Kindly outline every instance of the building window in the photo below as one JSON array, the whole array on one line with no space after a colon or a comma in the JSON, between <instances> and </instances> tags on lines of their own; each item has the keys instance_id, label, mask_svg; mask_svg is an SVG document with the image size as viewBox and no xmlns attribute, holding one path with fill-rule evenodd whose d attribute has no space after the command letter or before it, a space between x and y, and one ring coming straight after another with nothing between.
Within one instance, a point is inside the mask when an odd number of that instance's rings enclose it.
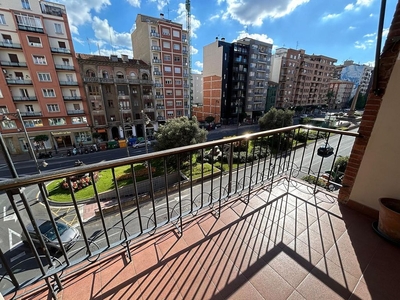
<instances>
[{"instance_id":1,"label":"building window","mask_svg":"<svg viewBox=\"0 0 400 300\"><path fill-rule=\"evenodd\" d=\"M40 81L47 81L47 82L51 81L51 78L50 73L38 73L39 82Z\"/></svg>"},{"instance_id":2,"label":"building window","mask_svg":"<svg viewBox=\"0 0 400 300\"><path fill-rule=\"evenodd\" d=\"M87 118L85 117L75 117L71 118L72 125L73 124L83 124L87 123Z\"/></svg>"},{"instance_id":3,"label":"building window","mask_svg":"<svg viewBox=\"0 0 400 300\"><path fill-rule=\"evenodd\" d=\"M42 21L40 17L31 16L27 15L20 14L16 14L15 16L17 20L18 25L26 26L30 27L43 29Z\"/></svg>"},{"instance_id":4,"label":"building window","mask_svg":"<svg viewBox=\"0 0 400 300\"><path fill-rule=\"evenodd\" d=\"M15 129L17 128L16 123L14 120L3 120L2 119L1 124L2 129Z\"/></svg>"},{"instance_id":5,"label":"building window","mask_svg":"<svg viewBox=\"0 0 400 300\"><path fill-rule=\"evenodd\" d=\"M55 28L55 33L60 34L62 34L63 33L61 24L57 23L54 24Z\"/></svg>"},{"instance_id":6,"label":"building window","mask_svg":"<svg viewBox=\"0 0 400 300\"><path fill-rule=\"evenodd\" d=\"M43 125L42 120L40 119L34 119L32 120L25 120L24 123L26 128L38 127L42 127Z\"/></svg>"},{"instance_id":7,"label":"building window","mask_svg":"<svg viewBox=\"0 0 400 300\"><path fill-rule=\"evenodd\" d=\"M6 23L5 19L4 14L0 14L0 24L2 25L6 25Z\"/></svg>"},{"instance_id":8,"label":"building window","mask_svg":"<svg viewBox=\"0 0 400 300\"><path fill-rule=\"evenodd\" d=\"M162 34L165 35L169 36L170 34L170 30L167 28L163 28L162 30Z\"/></svg>"},{"instance_id":9,"label":"building window","mask_svg":"<svg viewBox=\"0 0 400 300\"><path fill-rule=\"evenodd\" d=\"M171 72L172 70L173 69L169 66L164 66L164 71L167 72Z\"/></svg>"},{"instance_id":10,"label":"building window","mask_svg":"<svg viewBox=\"0 0 400 300\"><path fill-rule=\"evenodd\" d=\"M173 117L174 116L174 112L172 111L167 111L168 118L169 117Z\"/></svg>"},{"instance_id":11,"label":"building window","mask_svg":"<svg viewBox=\"0 0 400 300\"><path fill-rule=\"evenodd\" d=\"M174 43L173 45L173 49L176 50L180 50L180 44L178 44Z\"/></svg>"},{"instance_id":12,"label":"building window","mask_svg":"<svg viewBox=\"0 0 400 300\"><path fill-rule=\"evenodd\" d=\"M114 108L114 105L113 100L108 100L108 107L113 108Z\"/></svg>"},{"instance_id":13,"label":"building window","mask_svg":"<svg viewBox=\"0 0 400 300\"><path fill-rule=\"evenodd\" d=\"M168 85L172 84L172 79L165 79L165 84Z\"/></svg>"},{"instance_id":14,"label":"building window","mask_svg":"<svg viewBox=\"0 0 400 300\"><path fill-rule=\"evenodd\" d=\"M59 109L59 105L57 104L47 104L47 108L48 112L57 112L61 111Z\"/></svg>"},{"instance_id":15,"label":"building window","mask_svg":"<svg viewBox=\"0 0 400 300\"><path fill-rule=\"evenodd\" d=\"M180 62L180 56L174 56L174 61L176 62Z\"/></svg>"},{"instance_id":16,"label":"building window","mask_svg":"<svg viewBox=\"0 0 400 300\"><path fill-rule=\"evenodd\" d=\"M47 64L45 56L42 56L34 55L33 58L34 63L36 64L40 64L45 65Z\"/></svg>"},{"instance_id":17,"label":"building window","mask_svg":"<svg viewBox=\"0 0 400 300\"><path fill-rule=\"evenodd\" d=\"M176 101L176 106L182 106L182 101Z\"/></svg>"},{"instance_id":18,"label":"building window","mask_svg":"<svg viewBox=\"0 0 400 300\"><path fill-rule=\"evenodd\" d=\"M29 0L21 0L22 8L25 9L31 9L30 7Z\"/></svg>"},{"instance_id":19,"label":"building window","mask_svg":"<svg viewBox=\"0 0 400 300\"><path fill-rule=\"evenodd\" d=\"M175 67L174 69L175 73L180 74L181 72L181 68L179 67Z\"/></svg>"},{"instance_id":20,"label":"building window","mask_svg":"<svg viewBox=\"0 0 400 300\"><path fill-rule=\"evenodd\" d=\"M8 110L6 106L0 106L0 113L5 114L9 113L8 112Z\"/></svg>"},{"instance_id":21,"label":"building window","mask_svg":"<svg viewBox=\"0 0 400 300\"><path fill-rule=\"evenodd\" d=\"M61 41L58 41L59 48L66 49L66 43Z\"/></svg>"},{"instance_id":22,"label":"building window","mask_svg":"<svg viewBox=\"0 0 400 300\"><path fill-rule=\"evenodd\" d=\"M178 96L182 96L182 90L175 90L175 95Z\"/></svg>"},{"instance_id":23,"label":"building window","mask_svg":"<svg viewBox=\"0 0 400 300\"><path fill-rule=\"evenodd\" d=\"M163 48L164 48L170 49L171 45L170 47L170 42L164 41L163 42Z\"/></svg>"},{"instance_id":24,"label":"building window","mask_svg":"<svg viewBox=\"0 0 400 300\"><path fill-rule=\"evenodd\" d=\"M67 124L65 118L50 118L49 121L49 125L52 126L58 126Z\"/></svg>"},{"instance_id":25,"label":"building window","mask_svg":"<svg viewBox=\"0 0 400 300\"><path fill-rule=\"evenodd\" d=\"M173 101L168 101L166 102L167 106L173 106Z\"/></svg>"},{"instance_id":26,"label":"building window","mask_svg":"<svg viewBox=\"0 0 400 300\"><path fill-rule=\"evenodd\" d=\"M171 61L171 55L165 54L164 55L164 61Z\"/></svg>"},{"instance_id":27,"label":"building window","mask_svg":"<svg viewBox=\"0 0 400 300\"><path fill-rule=\"evenodd\" d=\"M173 91L171 90L166 90L166 95L171 96L173 95Z\"/></svg>"},{"instance_id":28,"label":"building window","mask_svg":"<svg viewBox=\"0 0 400 300\"><path fill-rule=\"evenodd\" d=\"M65 58L62 58L63 64L63 65L67 66L71 65L69 63L69 59Z\"/></svg>"},{"instance_id":29,"label":"building window","mask_svg":"<svg viewBox=\"0 0 400 300\"><path fill-rule=\"evenodd\" d=\"M92 141L91 134L90 132L75 132L75 140L77 143L84 142L90 142ZM78 122L80 123L75 123L77 124L81 124L86 122Z\"/></svg>"},{"instance_id":30,"label":"building window","mask_svg":"<svg viewBox=\"0 0 400 300\"><path fill-rule=\"evenodd\" d=\"M178 37L179 39L180 35L180 32L177 30L173 30L173 35L174 37Z\"/></svg>"},{"instance_id":31,"label":"building window","mask_svg":"<svg viewBox=\"0 0 400 300\"><path fill-rule=\"evenodd\" d=\"M175 79L175 85L182 85L182 81L179 79Z\"/></svg>"},{"instance_id":32,"label":"building window","mask_svg":"<svg viewBox=\"0 0 400 300\"><path fill-rule=\"evenodd\" d=\"M29 45L33 47L42 47L42 45L41 41L39 37L29 36L27 36Z\"/></svg>"},{"instance_id":33,"label":"building window","mask_svg":"<svg viewBox=\"0 0 400 300\"><path fill-rule=\"evenodd\" d=\"M54 89L42 89L43 95L45 97L55 97L55 94Z\"/></svg>"},{"instance_id":34,"label":"building window","mask_svg":"<svg viewBox=\"0 0 400 300\"><path fill-rule=\"evenodd\" d=\"M89 96L90 95L100 95L99 93L99 89L97 85L88 85Z\"/></svg>"}]
</instances>

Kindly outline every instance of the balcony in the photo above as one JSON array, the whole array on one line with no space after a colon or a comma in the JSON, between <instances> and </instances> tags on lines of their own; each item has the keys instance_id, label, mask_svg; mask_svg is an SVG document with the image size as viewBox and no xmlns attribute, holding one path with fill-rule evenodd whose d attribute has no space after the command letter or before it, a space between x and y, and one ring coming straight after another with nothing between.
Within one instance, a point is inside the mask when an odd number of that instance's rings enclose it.
<instances>
[{"instance_id":1,"label":"balcony","mask_svg":"<svg viewBox=\"0 0 400 300\"><path fill-rule=\"evenodd\" d=\"M162 62L162 60L160 59L154 59L151 61L155 64L161 64Z\"/></svg>"},{"instance_id":2,"label":"balcony","mask_svg":"<svg viewBox=\"0 0 400 300\"><path fill-rule=\"evenodd\" d=\"M162 72L160 71L153 71L153 75L161 76L162 74Z\"/></svg>"},{"instance_id":3,"label":"balcony","mask_svg":"<svg viewBox=\"0 0 400 300\"><path fill-rule=\"evenodd\" d=\"M67 114L70 115L80 115L85 114L85 111L83 110L67 110Z\"/></svg>"},{"instance_id":4,"label":"balcony","mask_svg":"<svg viewBox=\"0 0 400 300\"><path fill-rule=\"evenodd\" d=\"M22 49L22 48L21 44L17 43L13 43L11 40L8 40L0 42L0 47L6 48L21 49Z\"/></svg>"},{"instance_id":5,"label":"balcony","mask_svg":"<svg viewBox=\"0 0 400 300\"><path fill-rule=\"evenodd\" d=\"M63 95L64 102L65 101L71 101L82 100L82 97L80 96L65 96Z\"/></svg>"},{"instance_id":6,"label":"balcony","mask_svg":"<svg viewBox=\"0 0 400 300\"><path fill-rule=\"evenodd\" d=\"M27 67L27 66L26 62L18 62L4 61L0 61L0 65L2 66L17 67Z\"/></svg>"},{"instance_id":7,"label":"balcony","mask_svg":"<svg viewBox=\"0 0 400 300\"><path fill-rule=\"evenodd\" d=\"M156 51L161 51L161 47L159 46L151 46L151 50Z\"/></svg>"},{"instance_id":8,"label":"balcony","mask_svg":"<svg viewBox=\"0 0 400 300\"><path fill-rule=\"evenodd\" d=\"M18 24L18 29L20 30L33 32L38 33L44 33L44 29L40 27L29 26L21 24Z\"/></svg>"},{"instance_id":9,"label":"balcony","mask_svg":"<svg viewBox=\"0 0 400 300\"><path fill-rule=\"evenodd\" d=\"M161 35L157 32L150 32L150 36L153 37L159 38L160 36Z\"/></svg>"},{"instance_id":10,"label":"balcony","mask_svg":"<svg viewBox=\"0 0 400 300\"><path fill-rule=\"evenodd\" d=\"M161 83L155 83L155 87L161 88L162 86L163 88L163 84Z\"/></svg>"},{"instance_id":11,"label":"balcony","mask_svg":"<svg viewBox=\"0 0 400 300\"><path fill-rule=\"evenodd\" d=\"M55 64L55 68L58 70L74 70L74 66L70 65L65 65Z\"/></svg>"},{"instance_id":12,"label":"balcony","mask_svg":"<svg viewBox=\"0 0 400 300\"><path fill-rule=\"evenodd\" d=\"M71 50L70 49L62 48L51 47L51 52L55 53L70 54L71 54Z\"/></svg>"},{"instance_id":13,"label":"balcony","mask_svg":"<svg viewBox=\"0 0 400 300\"><path fill-rule=\"evenodd\" d=\"M163 105L156 105L156 109L159 109L164 110L165 108L165 106Z\"/></svg>"},{"instance_id":14,"label":"balcony","mask_svg":"<svg viewBox=\"0 0 400 300\"><path fill-rule=\"evenodd\" d=\"M336 150L330 158L319 158L314 151L320 140L310 145L291 145L291 150L250 160L245 163L237 163L231 151L236 143L247 145L254 142L256 152L261 154L268 137L277 142L290 136L295 136L297 130L311 128L294 126L273 132L264 132L159 152L70 169L44 172L40 175L0 182L0 190L18 190L18 188L72 176L112 169L146 162L150 167L154 157L163 159L190 153L205 153L205 150L220 146L228 164L225 172L216 170L205 176L181 180L175 189L160 185L152 176L144 191L117 189L112 200L110 195L96 195L95 201L72 209L77 227L82 236L69 252L62 249L50 268L46 257L39 259L22 244L8 251L7 257L12 258L26 250L20 258L5 261L9 272L3 279L3 294L7 297L17 283L25 283L18 287L18 296L23 298L42 299L51 294L52 288L57 288L58 296L65 300L76 299L76 291L80 291L80 297L87 299L94 298L98 295L130 299L163 299L167 298L208 299L272 298L281 299L300 296L306 299L349 299L352 295L358 299L397 299L396 284L399 280L398 249L384 240L371 229L372 219L337 202L337 186L329 191L324 187L302 181L304 175L319 177L320 169L325 170L339 154L346 154L355 137L362 138L356 134L317 128L312 129L327 133L327 139ZM19 214L13 215L13 209L23 209L22 203L29 207L28 199L9 193L8 197L11 207L5 216L15 216L16 225L28 221ZM46 283L39 272L33 272L40 260L45 266L46 276L57 276L59 283L55 281ZM124 223L117 211L133 208L134 212L124 215ZM38 282L34 285L24 282L31 278ZM149 194L148 185L159 188ZM7 246L3 243L1 252L6 252ZM45 197L43 187L39 197ZM161 173L160 179L170 175ZM17 198L22 205L15 205Z\"/></svg>"},{"instance_id":15,"label":"balcony","mask_svg":"<svg viewBox=\"0 0 400 300\"><path fill-rule=\"evenodd\" d=\"M78 84L78 82L76 81L59 81L59 84L62 86L77 86Z\"/></svg>"},{"instance_id":16,"label":"balcony","mask_svg":"<svg viewBox=\"0 0 400 300\"><path fill-rule=\"evenodd\" d=\"M164 99L164 95L162 94L156 94L155 97L157 99Z\"/></svg>"},{"instance_id":17,"label":"balcony","mask_svg":"<svg viewBox=\"0 0 400 300\"><path fill-rule=\"evenodd\" d=\"M37 101L37 97L35 96L27 96L29 97L23 96L12 96L13 101Z\"/></svg>"},{"instance_id":18,"label":"balcony","mask_svg":"<svg viewBox=\"0 0 400 300\"><path fill-rule=\"evenodd\" d=\"M12 85L32 85L32 80L15 79L11 79L7 78L6 79L7 84Z\"/></svg>"},{"instance_id":19,"label":"balcony","mask_svg":"<svg viewBox=\"0 0 400 300\"><path fill-rule=\"evenodd\" d=\"M42 112L38 111L40 112L23 112L21 111L20 113L22 117L38 117L42 116Z\"/></svg>"}]
</instances>

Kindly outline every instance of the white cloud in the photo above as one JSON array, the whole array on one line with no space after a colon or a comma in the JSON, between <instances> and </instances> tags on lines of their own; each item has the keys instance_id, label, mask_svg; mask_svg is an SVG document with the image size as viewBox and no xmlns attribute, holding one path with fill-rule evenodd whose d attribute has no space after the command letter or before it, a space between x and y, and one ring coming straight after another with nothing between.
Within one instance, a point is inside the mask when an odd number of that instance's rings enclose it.
<instances>
[{"instance_id":1,"label":"white cloud","mask_svg":"<svg viewBox=\"0 0 400 300\"><path fill-rule=\"evenodd\" d=\"M191 54L194 55L198 53L198 49L194 48L191 44L190 49L191 47Z\"/></svg>"},{"instance_id":2,"label":"white cloud","mask_svg":"<svg viewBox=\"0 0 400 300\"><path fill-rule=\"evenodd\" d=\"M368 62L364 62L363 65L366 65L370 67L374 67L375 65L375 61L366 61Z\"/></svg>"},{"instance_id":3,"label":"white cloud","mask_svg":"<svg viewBox=\"0 0 400 300\"><path fill-rule=\"evenodd\" d=\"M387 36L389 32L389 28L384 28L382 32L382 37L387 37Z\"/></svg>"},{"instance_id":4,"label":"white cloud","mask_svg":"<svg viewBox=\"0 0 400 300\"><path fill-rule=\"evenodd\" d=\"M191 72L193 74L200 74L203 72L201 71L196 69L192 69Z\"/></svg>"},{"instance_id":5,"label":"white cloud","mask_svg":"<svg viewBox=\"0 0 400 300\"><path fill-rule=\"evenodd\" d=\"M120 48L118 47L132 49L130 33L126 32L122 33L116 32L112 26L110 26L107 19L102 20L96 16L93 19L92 28L94 32L95 37L100 40L113 46L113 47Z\"/></svg>"},{"instance_id":6,"label":"white cloud","mask_svg":"<svg viewBox=\"0 0 400 300\"><path fill-rule=\"evenodd\" d=\"M169 4L168 2L170 1L166 0L149 0L149 1L154 3L155 1L157 4L157 9L160 11L162 11L164 7L168 5ZM134 1L134 0L130 0L130 1ZM138 0L136 0L136 1L140 1Z\"/></svg>"},{"instance_id":7,"label":"white cloud","mask_svg":"<svg viewBox=\"0 0 400 300\"><path fill-rule=\"evenodd\" d=\"M92 18L91 11L99 12L104 9L111 4L110 0L59 0L55 2L64 4L66 7L69 23L71 28L71 32L78 35L78 26L91 22Z\"/></svg>"},{"instance_id":8,"label":"white cloud","mask_svg":"<svg viewBox=\"0 0 400 300\"><path fill-rule=\"evenodd\" d=\"M126 0L131 6L140 8L141 1L139 0Z\"/></svg>"},{"instance_id":9,"label":"white cloud","mask_svg":"<svg viewBox=\"0 0 400 300\"><path fill-rule=\"evenodd\" d=\"M178 23L183 24L184 29L185 28L187 27L186 22L187 24L187 14L186 10L185 5L184 3L179 3L179 7L177 11L178 16L175 21ZM197 19L196 19L195 15L191 14L191 37L196 38L197 38L197 36L196 31L200 28L201 24L201 22Z\"/></svg>"},{"instance_id":10,"label":"white cloud","mask_svg":"<svg viewBox=\"0 0 400 300\"><path fill-rule=\"evenodd\" d=\"M216 20L214 19L219 19L220 17L220 15L218 14L214 14L216 15L212 15L209 19L211 21Z\"/></svg>"},{"instance_id":11,"label":"white cloud","mask_svg":"<svg viewBox=\"0 0 400 300\"><path fill-rule=\"evenodd\" d=\"M290 14L292 12L299 6L303 4L307 3L311 0L271 0L267 1L263 0L226 0L227 7L223 19L231 18L237 21L241 24L246 25L260 26L263 24L263 20L269 18L274 19L283 17Z\"/></svg>"},{"instance_id":12,"label":"white cloud","mask_svg":"<svg viewBox=\"0 0 400 300\"><path fill-rule=\"evenodd\" d=\"M268 37L266 34L249 34L244 31L240 31L238 37L232 42L238 41L236 40L242 39L247 37L250 38L260 41L268 43L273 44L273 39Z\"/></svg>"},{"instance_id":13,"label":"white cloud","mask_svg":"<svg viewBox=\"0 0 400 300\"><path fill-rule=\"evenodd\" d=\"M354 8L354 4L351 3L351 4L346 5L344 9L347 11L353 10Z\"/></svg>"},{"instance_id":14,"label":"white cloud","mask_svg":"<svg viewBox=\"0 0 400 300\"><path fill-rule=\"evenodd\" d=\"M354 47L355 45L355 48L364 50L372 48L373 44L374 46L375 40L369 39L371 40L367 40L363 42L357 41L356 40Z\"/></svg>"},{"instance_id":15,"label":"white cloud","mask_svg":"<svg viewBox=\"0 0 400 300\"><path fill-rule=\"evenodd\" d=\"M340 17L341 14L329 14L323 17L322 18L323 21L325 21L333 19Z\"/></svg>"},{"instance_id":16,"label":"white cloud","mask_svg":"<svg viewBox=\"0 0 400 300\"><path fill-rule=\"evenodd\" d=\"M353 26L349 26L348 30L349 28L349 30L353 30L357 28Z\"/></svg>"},{"instance_id":17,"label":"white cloud","mask_svg":"<svg viewBox=\"0 0 400 300\"><path fill-rule=\"evenodd\" d=\"M217 0L217 4L220 5L224 2L226 1L224 0Z\"/></svg>"},{"instance_id":18,"label":"white cloud","mask_svg":"<svg viewBox=\"0 0 400 300\"><path fill-rule=\"evenodd\" d=\"M120 58L122 54L128 55L128 57L132 59L133 57L133 52L127 49L118 49L116 50L108 49L101 48L97 51L90 53L95 55L110 56L111 54L116 55L118 55Z\"/></svg>"},{"instance_id":19,"label":"white cloud","mask_svg":"<svg viewBox=\"0 0 400 300\"><path fill-rule=\"evenodd\" d=\"M197 61L194 63L196 67L203 68L203 63L201 61Z\"/></svg>"},{"instance_id":20,"label":"white cloud","mask_svg":"<svg viewBox=\"0 0 400 300\"><path fill-rule=\"evenodd\" d=\"M362 37L372 37L376 35L376 33L372 33L368 34L366 34Z\"/></svg>"}]
</instances>

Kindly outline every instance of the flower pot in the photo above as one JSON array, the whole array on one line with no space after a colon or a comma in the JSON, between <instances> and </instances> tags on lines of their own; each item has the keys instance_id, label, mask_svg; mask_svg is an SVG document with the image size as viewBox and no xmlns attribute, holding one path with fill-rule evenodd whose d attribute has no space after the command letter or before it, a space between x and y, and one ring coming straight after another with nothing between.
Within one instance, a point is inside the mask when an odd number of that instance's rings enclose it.
<instances>
[{"instance_id":1,"label":"flower pot","mask_svg":"<svg viewBox=\"0 0 400 300\"><path fill-rule=\"evenodd\" d=\"M381 234L386 237L390 240L396 243L400 243L400 200L391 198L380 198L379 201L380 205L379 210L379 216L378 229Z\"/></svg>"}]
</instances>

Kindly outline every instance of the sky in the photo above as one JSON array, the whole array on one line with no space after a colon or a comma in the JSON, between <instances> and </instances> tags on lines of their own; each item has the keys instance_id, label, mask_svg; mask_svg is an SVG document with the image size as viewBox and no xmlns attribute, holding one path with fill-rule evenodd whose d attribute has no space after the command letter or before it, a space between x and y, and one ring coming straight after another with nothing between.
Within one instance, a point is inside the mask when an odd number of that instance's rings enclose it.
<instances>
[{"instance_id":1,"label":"sky","mask_svg":"<svg viewBox=\"0 0 400 300\"><path fill-rule=\"evenodd\" d=\"M337 66L347 60L352 60L356 63L374 66L378 25L381 6L380 0L191 0L191 32L192 73L201 73L203 66L203 47L215 41L216 37L232 42L242 38L248 37L273 44L273 53L276 48L283 47L297 49L304 49L307 54L323 55L337 59ZM184 0L53 0L66 6L75 49L77 53L104 55L117 54L127 54L130 58L134 57L130 36L135 27L135 20L138 13L158 18L162 12L165 18L182 24L185 29L187 17ZM397 2L396 0L387 0L382 43L384 45Z\"/></svg>"}]
</instances>

